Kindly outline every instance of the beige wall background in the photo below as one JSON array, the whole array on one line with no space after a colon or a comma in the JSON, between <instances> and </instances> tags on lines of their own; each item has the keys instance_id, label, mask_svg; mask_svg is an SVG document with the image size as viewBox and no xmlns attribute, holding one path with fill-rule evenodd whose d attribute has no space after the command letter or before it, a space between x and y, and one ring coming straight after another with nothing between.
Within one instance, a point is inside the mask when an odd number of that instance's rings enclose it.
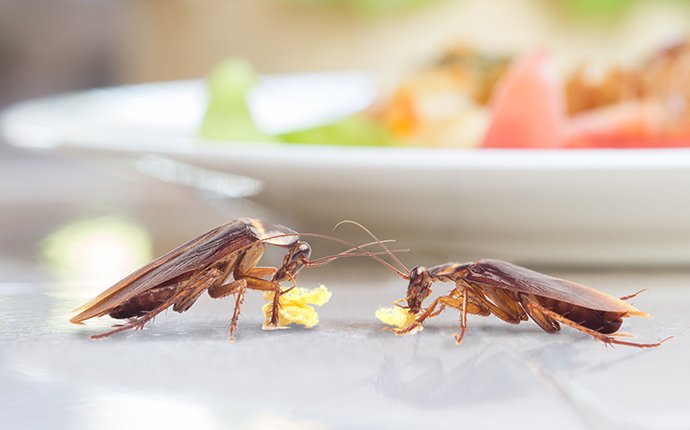
<instances>
[{"instance_id":1,"label":"beige wall background","mask_svg":"<svg viewBox=\"0 0 690 430\"><path fill-rule=\"evenodd\" d=\"M630 62L663 43L690 34L690 8L685 1L639 1L616 20L595 22L572 19L560 13L555 1L541 0L451 0L439 1L426 7L384 16L365 16L343 8L331 7L310 7L286 0L138 0L129 2L126 14L127 31L122 41L119 81L136 82L201 77L215 64L227 56L238 55L248 58L263 73L353 69L371 71L384 79L395 77L456 41L470 42L480 48L504 52L524 51L539 46L551 49L565 68L586 60L595 64Z\"/></svg>"}]
</instances>

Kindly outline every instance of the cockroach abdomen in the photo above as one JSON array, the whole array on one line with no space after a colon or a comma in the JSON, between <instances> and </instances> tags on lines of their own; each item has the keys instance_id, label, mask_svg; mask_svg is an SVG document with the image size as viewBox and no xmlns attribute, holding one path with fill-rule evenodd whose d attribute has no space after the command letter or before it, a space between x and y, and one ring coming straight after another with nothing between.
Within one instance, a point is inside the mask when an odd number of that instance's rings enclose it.
<instances>
[{"instance_id":1,"label":"cockroach abdomen","mask_svg":"<svg viewBox=\"0 0 690 430\"><path fill-rule=\"evenodd\" d=\"M151 311L172 297L176 289L174 286L166 286L147 291L133 297L121 304L113 308L108 314L111 317L117 319L125 319L142 316Z\"/></svg>"}]
</instances>

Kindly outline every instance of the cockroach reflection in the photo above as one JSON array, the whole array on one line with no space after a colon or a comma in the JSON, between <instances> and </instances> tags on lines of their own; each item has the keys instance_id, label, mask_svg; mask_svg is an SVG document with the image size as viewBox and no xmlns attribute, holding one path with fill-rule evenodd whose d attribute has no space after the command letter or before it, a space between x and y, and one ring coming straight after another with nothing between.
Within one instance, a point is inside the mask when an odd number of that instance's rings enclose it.
<instances>
[{"instance_id":1,"label":"cockroach reflection","mask_svg":"<svg viewBox=\"0 0 690 430\"><path fill-rule=\"evenodd\" d=\"M71 323L79 324L89 319L106 315L116 319L125 319L129 321L108 332L92 336L94 340L132 329L140 329L157 315L172 306L174 311L181 313L189 309L205 290L213 298L221 298L235 294L235 305L229 328L231 342L234 338L241 307L247 289L275 292L270 315L270 321L267 328L276 328L278 323L279 296L286 291L281 288L281 281L294 281L299 271L305 267L314 267L324 265L338 258L365 255L376 258L376 254L362 249L372 243L357 246L333 237L313 233L300 234L291 229L281 225L269 224L257 219L239 218L213 229L193 239L137 270L76 310L77 314L70 319ZM351 247L339 254L311 260L311 245L298 239L305 235L329 239ZM280 267L257 267L267 245L286 248L287 252Z\"/></svg>"}]
</instances>

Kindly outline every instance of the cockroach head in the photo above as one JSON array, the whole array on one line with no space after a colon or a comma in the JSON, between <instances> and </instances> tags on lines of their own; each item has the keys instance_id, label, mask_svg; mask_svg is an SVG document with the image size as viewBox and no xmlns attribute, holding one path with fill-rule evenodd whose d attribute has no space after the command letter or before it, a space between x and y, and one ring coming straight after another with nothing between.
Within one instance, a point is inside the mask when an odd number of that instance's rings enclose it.
<instances>
[{"instance_id":1,"label":"cockroach head","mask_svg":"<svg viewBox=\"0 0 690 430\"><path fill-rule=\"evenodd\" d=\"M311 254L311 248L308 243L300 241L290 248L289 253L284 258L283 263L274 276L274 281L281 282L289 279L298 273L307 263Z\"/></svg>"},{"instance_id":2,"label":"cockroach head","mask_svg":"<svg viewBox=\"0 0 690 430\"><path fill-rule=\"evenodd\" d=\"M410 313L418 314L421 309L423 301L431 294L431 286L433 282L426 267L417 266L410 271L408 288L407 291L407 301Z\"/></svg>"}]
</instances>

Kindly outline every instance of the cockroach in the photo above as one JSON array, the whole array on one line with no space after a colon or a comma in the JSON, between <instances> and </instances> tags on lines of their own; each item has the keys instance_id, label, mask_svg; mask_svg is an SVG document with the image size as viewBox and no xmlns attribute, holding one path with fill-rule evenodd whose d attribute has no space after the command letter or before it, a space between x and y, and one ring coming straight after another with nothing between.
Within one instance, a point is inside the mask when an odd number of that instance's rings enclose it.
<instances>
[{"instance_id":1,"label":"cockroach","mask_svg":"<svg viewBox=\"0 0 690 430\"><path fill-rule=\"evenodd\" d=\"M299 233L285 226L266 223L258 219L240 218L217 227L187 242L139 269L115 284L73 312L78 312L70 319L71 323L80 324L89 319L106 315L116 319L125 319L129 321L108 332L90 336L94 339L104 338L130 329L140 329L157 315L172 306L174 311L181 313L189 309L205 290L213 298L221 298L235 294L235 305L229 328L231 342L234 338L246 289L275 292L267 329L278 328L278 311L280 295L287 291L282 289L281 282L289 280L294 283L298 272L305 267L314 267L324 265L338 258L365 255L378 259L375 254L362 249L376 242L357 246L343 240L315 233ZM311 260L311 246L298 238L305 235L329 239L351 247L338 254ZM257 267L267 245L287 248L281 267Z\"/></svg>"},{"instance_id":2,"label":"cockroach","mask_svg":"<svg viewBox=\"0 0 690 430\"><path fill-rule=\"evenodd\" d=\"M517 324L530 318L547 333L560 332L560 324L564 324L589 335L607 345L615 344L644 348L658 347L673 336L656 343L638 343L617 339L631 336L626 334L615 334L621 326L624 318L632 316L650 317L648 313L639 310L625 301L635 297L644 290L624 297L618 298L578 283L550 276L507 262L495 259L482 259L476 262L462 263L451 262L429 267L416 266L410 271L391 251L390 255L403 270L403 272L386 263L388 267L409 281L406 298L395 302L407 301L407 311L416 317L414 322L407 327L393 331L397 334L406 334L420 331L426 319L438 316L447 307L460 310L460 333L455 335L456 343L461 344L467 329L467 314L486 316L494 315L507 323ZM456 285L449 293L438 297L423 309L423 301L432 294L431 285L436 282L451 282ZM358 225L376 240L374 235L364 227L351 221L345 221Z\"/></svg>"},{"instance_id":3,"label":"cockroach","mask_svg":"<svg viewBox=\"0 0 690 430\"><path fill-rule=\"evenodd\" d=\"M414 267L406 277L409 281L406 297L408 312L418 316L413 324L395 332L399 334L410 333L420 329L427 318L438 316L446 306L460 310L460 333L455 335L456 343L461 343L467 329L467 314L486 316L494 315L507 323L517 324L530 318L546 332L553 333L560 331L560 324L564 324L589 335L607 344L615 344L646 348L658 347L670 337L656 343L637 343L618 339L623 334L614 335L620 328L624 318L632 316L650 317L649 315L626 302L641 292L618 298L578 283L550 276L504 261L493 259L484 259L470 263L446 263L427 268L420 266ZM455 283L455 287L447 294L438 297L422 311L422 303L431 293L431 285L438 281Z\"/></svg>"}]
</instances>

